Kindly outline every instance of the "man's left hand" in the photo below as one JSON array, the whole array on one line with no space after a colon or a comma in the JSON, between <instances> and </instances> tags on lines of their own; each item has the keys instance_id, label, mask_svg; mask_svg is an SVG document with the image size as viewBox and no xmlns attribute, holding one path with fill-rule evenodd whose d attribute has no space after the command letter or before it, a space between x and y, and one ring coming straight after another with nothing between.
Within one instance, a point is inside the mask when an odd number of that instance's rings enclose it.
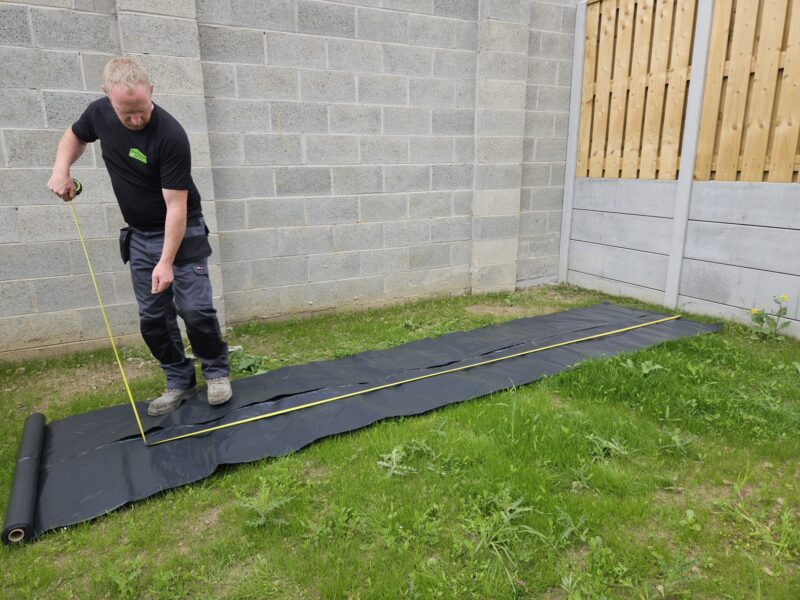
<instances>
[{"instance_id":1,"label":"man's left hand","mask_svg":"<svg viewBox=\"0 0 800 600\"><path fill-rule=\"evenodd\" d=\"M159 294L165 291L173 283L173 270L171 265L165 263L159 262L154 269L152 273L152 294Z\"/></svg>"}]
</instances>

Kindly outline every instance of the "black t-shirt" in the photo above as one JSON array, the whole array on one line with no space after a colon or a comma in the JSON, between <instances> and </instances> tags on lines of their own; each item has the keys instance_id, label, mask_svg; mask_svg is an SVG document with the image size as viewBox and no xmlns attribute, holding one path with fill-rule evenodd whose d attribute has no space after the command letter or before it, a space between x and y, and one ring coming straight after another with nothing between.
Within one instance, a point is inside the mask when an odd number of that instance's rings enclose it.
<instances>
[{"instance_id":1,"label":"black t-shirt","mask_svg":"<svg viewBox=\"0 0 800 600\"><path fill-rule=\"evenodd\" d=\"M193 219L202 215L199 193L191 177L191 158L189 141L185 131L178 121L163 109L154 104L151 120L142 130L134 131L125 127L116 115L107 96L92 102L77 121L72 125L72 131L82 141L88 143L100 139L103 159L106 165L124 220L133 227L149 230L164 228L167 207L161 189L188 190L187 219Z\"/></svg>"}]
</instances>

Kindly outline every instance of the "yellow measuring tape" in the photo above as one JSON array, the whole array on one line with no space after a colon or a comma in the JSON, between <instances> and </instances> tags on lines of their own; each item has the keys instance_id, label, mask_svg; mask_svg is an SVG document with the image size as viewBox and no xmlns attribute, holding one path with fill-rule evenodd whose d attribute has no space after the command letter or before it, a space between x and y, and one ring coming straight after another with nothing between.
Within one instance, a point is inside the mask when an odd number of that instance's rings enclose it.
<instances>
[{"instance_id":1,"label":"yellow measuring tape","mask_svg":"<svg viewBox=\"0 0 800 600\"><path fill-rule=\"evenodd\" d=\"M94 287L96 292L105 325L127 393L143 442L147 444L146 437L141 422L128 382L114 339L95 276L75 209L72 200L69 203L86 260Z\"/></svg>"},{"instance_id":2,"label":"yellow measuring tape","mask_svg":"<svg viewBox=\"0 0 800 600\"><path fill-rule=\"evenodd\" d=\"M494 363L576 343L595 339L637 329L680 318L680 315L674 315L645 323L558 343L505 356L453 368L378 386L312 402L305 404L276 411L219 425L153 442L147 445L153 446L191 437L288 413L312 407L401 385L434 377Z\"/></svg>"},{"instance_id":3,"label":"yellow measuring tape","mask_svg":"<svg viewBox=\"0 0 800 600\"><path fill-rule=\"evenodd\" d=\"M344 394L296 406L203 429L153 442L147 441L141 422L113 336L88 253L73 204L69 202L72 213L99 303L107 331L143 442L148 446L154 446L192 437L256 421L273 417L340 400L431 378L472 368L486 365L572 344L626 332L680 318L679 314L631 326L520 352L506 356L495 358L402 380Z\"/></svg>"}]
</instances>

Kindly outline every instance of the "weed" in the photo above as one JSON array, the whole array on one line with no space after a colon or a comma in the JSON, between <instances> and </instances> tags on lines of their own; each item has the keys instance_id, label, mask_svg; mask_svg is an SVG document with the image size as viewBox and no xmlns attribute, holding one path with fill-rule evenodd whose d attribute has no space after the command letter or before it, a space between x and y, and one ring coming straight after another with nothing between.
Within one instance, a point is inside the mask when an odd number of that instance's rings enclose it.
<instances>
[{"instance_id":1,"label":"weed","mask_svg":"<svg viewBox=\"0 0 800 600\"><path fill-rule=\"evenodd\" d=\"M660 440L659 449L668 454L677 454L683 456L687 455L692 444L697 440L696 436L681 433L680 428L666 433L666 440Z\"/></svg>"},{"instance_id":2,"label":"weed","mask_svg":"<svg viewBox=\"0 0 800 600\"><path fill-rule=\"evenodd\" d=\"M565 549L572 545L586 542L589 535L589 530L587 526L585 517L581 516L576 520L564 507L558 506L554 513L547 514L548 527L549 533L545 535L536 532L537 536L542 541L552 550L557 553L561 552Z\"/></svg>"},{"instance_id":3,"label":"weed","mask_svg":"<svg viewBox=\"0 0 800 600\"><path fill-rule=\"evenodd\" d=\"M457 479L464 473L471 471L478 464L477 460L471 457L451 454L445 455L439 454L435 454L427 466L428 469L442 476L452 476Z\"/></svg>"},{"instance_id":4,"label":"weed","mask_svg":"<svg viewBox=\"0 0 800 600\"><path fill-rule=\"evenodd\" d=\"M589 539L588 544L589 548L585 566L569 572L562 577L561 586L567 593L568 600L581 600L586 599L609 600L617 596L613 592L614 587L634 587L627 569L617 558L615 554L604 542L601 536L596 536Z\"/></svg>"},{"instance_id":5,"label":"weed","mask_svg":"<svg viewBox=\"0 0 800 600\"><path fill-rule=\"evenodd\" d=\"M377 465L386 471L387 477L404 476L417 472L416 468L407 464L406 461L415 459L421 457L430 457L436 460L437 456L433 449L424 440L412 439L402 444L394 447L390 453L381 455L381 460L377 461Z\"/></svg>"},{"instance_id":6,"label":"weed","mask_svg":"<svg viewBox=\"0 0 800 600\"><path fill-rule=\"evenodd\" d=\"M670 562L660 553L652 551L651 555L658 562L660 573L659 582L655 584L644 582L631 586L636 600L662 600L682 598L691 598L692 594L686 589L688 583L697 578L696 572L697 566L697 561L685 557L682 553L677 553Z\"/></svg>"},{"instance_id":7,"label":"weed","mask_svg":"<svg viewBox=\"0 0 800 600\"><path fill-rule=\"evenodd\" d=\"M773 297L773 301L777 306L777 310L773 313L768 313L763 305L761 309L753 307L751 310L752 332L751 339L758 340L783 340L784 338L779 332L788 327L790 323L786 318L788 311L787 303L789 298L785 293L777 297Z\"/></svg>"},{"instance_id":8,"label":"weed","mask_svg":"<svg viewBox=\"0 0 800 600\"><path fill-rule=\"evenodd\" d=\"M624 361L623 365L628 369L638 372L645 376L655 371L662 370L669 371L665 367L652 361L647 360L643 361L637 366L632 359L629 358Z\"/></svg>"},{"instance_id":9,"label":"weed","mask_svg":"<svg viewBox=\"0 0 800 600\"><path fill-rule=\"evenodd\" d=\"M694 510L688 508L685 512L685 517L680 521L680 525L688 530L698 533L702 530L702 526L697 522Z\"/></svg>"},{"instance_id":10,"label":"weed","mask_svg":"<svg viewBox=\"0 0 800 600\"><path fill-rule=\"evenodd\" d=\"M471 516L467 518L463 525L466 531L473 535L477 541L472 551L473 559L482 552L489 555L493 563L504 571L511 586L515 585L515 574L518 564L518 548L522 545L522 536L531 535L541 538L543 534L518 521L533 509L523 505L524 498L513 500L509 489L506 485L497 494L483 493L475 501Z\"/></svg>"},{"instance_id":11,"label":"weed","mask_svg":"<svg viewBox=\"0 0 800 600\"><path fill-rule=\"evenodd\" d=\"M324 539L330 539L346 537L350 537L364 530L366 519L362 513L351 506L338 506L320 520L314 520L302 521L306 532L302 535L305 540L317 545Z\"/></svg>"},{"instance_id":12,"label":"weed","mask_svg":"<svg viewBox=\"0 0 800 600\"><path fill-rule=\"evenodd\" d=\"M123 570L113 569L109 572L109 576L114 587L115 597L125 600L139 597L139 590L138 581L141 575L143 564L140 559L136 558L125 561Z\"/></svg>"},{"instance_id":13,"label":"weed","mask_svg":"<svg viewBox=\"0 0 800 600\"><path fill-rule=\"evenodd\" d=\"M769 518L750 507L744 497L737 494L738 499L733 502L724 501L717 503L723 514L734 522L747 528L746 536L753 543L770 549L776 558L795 559L800 556L800 530L795 516L788 510L784 509L780 511L777 519Z\"/></svg>"},{"instance_id":14,"label":"weed","mask_svg":"<svg viewBox=\"0 0 800 600\"><path fill-rule=\"evenodd\" d=\"M415 512L414 523L414 534L421 543L433 545L439 541L441 531L443 526L441 520L442 507L435 503L421 512Z\"/></svg>"},{"instance_id":15,"label":"weed","mask_svg":"<svg viewBox=\"0 0 800 600\"><path fill-rule=\"evenodd\" d=\"M404 476L416 472L416 468L403 464L407 456L403 446L401 445L393 448L390 453L381 455L381 460L377 461L377 465L386 471L387 477Z\"/></svg>"},{"instance_id":16,"label":"weed","mask_svg":"<svg viewBox=\"0 0 800 600\"><path fill-rule=\"evenodd\" d=\"M593 462L627 456L629 452L622 443L613 438L605 438L595 433L591 433L585 436L591 447L590 452Z\"/></svg>"},{"instance_id":17,"label":"weed","mask_svg":"<svg viewBox=\"0 0 800 600\"><path fill-rule=\"evenodd\" d=\"M261 485L255 496L251 497L237 493L238 500L235 504L246 511L250 518L245 522L248 526L258 528L270 525L278 527L287 525L288 521L280 515L284 507L295 499L294 495L282 494L266 482L263 477L259 478Z\"/></svg>"},{"instance_id":18,"label":"weed","mask_svg":"<svg viewBox=\"0 0 800 600\"><path fill-rule=\"evenodd\" d=\"M266 357L248 354L246 354L242 348L239 348L229 354L230 370L233 373L243 375L251 375L261 373L267 370L268 359Z\"/></svg>"},{"instance_id":19,"label":"weed","mask_svg":"<svg viewBox=\"0 0 800 600\"><path fill-rule=\"evenodd\" d=\"M581 461L578 467L571 469L571 473L574 478L571 484L571 490L576 493L593 489L591 485L591 480L593 475L591 462Z\"/></svg>"},{"instance_id":20,"label":"weed","mask_svg":"<svg viewBox=\"0 0 800 600\"><path fill-rule=\"evenodd\" d=\"M182 575L172 570L164 569L159 569L153 575L153 580L149 591L156 597L170 597L175 598L186 597L188 593L182 578Z\"/></svg>"},{"instance_id":21,"label":"weed","mask_svg":"<svg viewBox=\"0 0 800 600\"><path fill-rule=\"evenodd\" d=\"M405 454L410 458L414 458L420 456L435 456L433 449L424 440L412 439L402 445Z\"/></svg>"}]
</instances>

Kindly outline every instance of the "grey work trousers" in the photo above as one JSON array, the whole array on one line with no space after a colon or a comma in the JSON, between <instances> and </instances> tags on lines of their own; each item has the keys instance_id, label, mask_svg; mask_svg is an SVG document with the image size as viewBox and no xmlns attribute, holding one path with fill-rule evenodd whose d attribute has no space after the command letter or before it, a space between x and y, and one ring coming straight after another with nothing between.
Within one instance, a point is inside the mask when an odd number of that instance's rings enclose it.
<instances>
[{"instance_id":1,"label":"grey work trousers","mask_svg":"<svg viewBox=\"0 0 800 600\"><path fill-rule=\"evenodd\" d=\"M161 294L152 294L152 273L161 256L164 240L164 232L149 232L131 229L128 248L133 286L139 309L140 329L145 342L165 373L168 389L189 389L196 385L194 365L185 355L181 335L176 316L180 316L184 322L193 353L199 359L205 380L228 376L228 349L222 337L216 313L212 301L212 291L206 257L185 264L173 265L173 284ZM195 233L187 230L187 235Z\"/></svg>"}]
</instances>

